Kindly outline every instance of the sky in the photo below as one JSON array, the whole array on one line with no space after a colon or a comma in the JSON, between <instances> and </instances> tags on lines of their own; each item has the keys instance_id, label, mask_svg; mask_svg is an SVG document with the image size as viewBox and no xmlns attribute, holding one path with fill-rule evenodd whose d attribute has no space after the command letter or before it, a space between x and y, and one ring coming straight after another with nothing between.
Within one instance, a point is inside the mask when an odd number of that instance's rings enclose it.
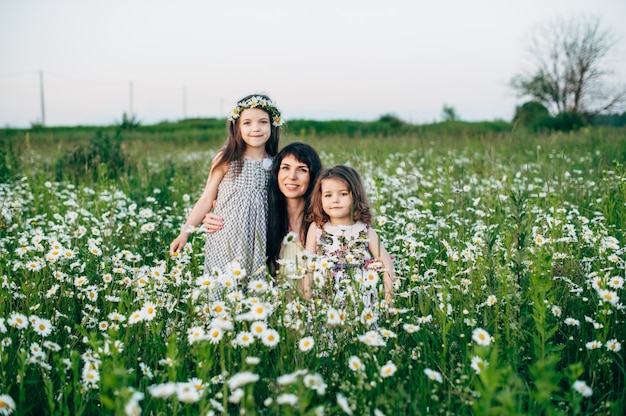
<instances>
[{"instance_id":1,"label":"sky","mask_svg":"<svg viewBox=\"0 0 626 416\"><path fill-rule=\"evenodd\" d=\"M46 126L109 125L120 121L125 112L145 124L199 117L225 117L237 100L250 93L267 93L282 111L284 119L334 119L373 120L390 113L408 122L419 124L441 120L444 104L453 108L460 119L469 121L510 120L521 101L509 85L511 78L528 67L527 45L532 29L561 17L590 16L599 18L604 29L611 31L616 41L607 63L617 81L626 82L626 1L622 0L436 0L320 0L312 1L124 0L92 1L0 0L0 127L27 127L44 119Z\"/></svg>"}]
</instances>

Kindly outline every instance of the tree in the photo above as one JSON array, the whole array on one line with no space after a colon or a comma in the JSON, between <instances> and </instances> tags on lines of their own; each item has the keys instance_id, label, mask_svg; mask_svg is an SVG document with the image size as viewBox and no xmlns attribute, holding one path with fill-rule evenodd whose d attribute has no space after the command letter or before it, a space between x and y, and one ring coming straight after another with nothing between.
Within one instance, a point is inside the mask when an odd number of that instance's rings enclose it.
<instances>
[{"instance_id":1,"label":"tree","mask_svg":"<svg viewBox=\"0 0 626 416\"><path fill-rule=\"evenodd\" d=\"M528 50L531 69L514 77L510 85L517 91L519 97L527 97L546 106L552 114L571 113L581 116L590 116L616 108L624 104L626 97L626 86L609 85L607 78L613 73L603 64L614 45L613 36L609 31L601 29L599 18L574 17L567 20L560 19L537 27L531 36Z\"/></svg>"},{"instance_id":2,"label":"tree","mask_svg":"<svg viewBox=\"0 0 626 416\"><path fill-rule=\"evenodd\" d=\"M458 115L455 110L453 106L450 106L446 104L444 104L442 112L442 117L443 121L455 121L459 119Z\"/></svg>"}]
</instances>

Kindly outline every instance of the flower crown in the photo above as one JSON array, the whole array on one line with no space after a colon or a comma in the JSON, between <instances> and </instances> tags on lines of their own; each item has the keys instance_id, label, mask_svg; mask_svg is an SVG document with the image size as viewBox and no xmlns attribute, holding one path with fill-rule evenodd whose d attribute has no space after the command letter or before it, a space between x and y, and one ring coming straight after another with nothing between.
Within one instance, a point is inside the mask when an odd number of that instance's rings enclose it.
<instances>
[{"instance_id":1,"label":"flower crown","mask_svg":"<svg viewBox=\"0 0 626 416\"><path fill-rule=\"evenodd\" d=\"M268 112L271 116L273 120L272 124L277 127L282 125L284 122L281 117L281 113L272 101L261 96L254 96L246 100L238 102L237 104L228 117L228 121L234 122L241 114L245 109L254 108L260 108Z\"/></svg>"}]
</instances>

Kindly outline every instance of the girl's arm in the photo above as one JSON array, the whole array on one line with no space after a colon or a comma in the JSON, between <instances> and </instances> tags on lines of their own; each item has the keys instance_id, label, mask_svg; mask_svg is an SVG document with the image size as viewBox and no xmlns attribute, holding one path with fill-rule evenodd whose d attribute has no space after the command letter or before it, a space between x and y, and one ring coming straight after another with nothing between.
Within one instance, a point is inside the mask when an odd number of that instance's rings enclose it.
<instances>
[{"instance_id":1,"label":"girl's arm","mask_svg":"<svg viewBox=\"0 0 626 416\"><path fill-rule=\"evenodd\" d=\"M382 244L376 232L370 227L368 227L369 249L373 256L378 260L382 262L385 271L384 272L383 280L385 293L385 299L389 301L393 298L393 283L395 279L395 273L391 257Z\"/></svg>"},{"instance_id":2,"label":"girl's arm","mask_svg":"<svg viewBox=\"0 0 626 416\"><path fill-rule=\"evenodd\" d=\"M202 221L205 216L213 207L213 203L217 196L217 190L220 183L228 169L228 164L224 164L218 169L211 168L204 191L194 206L186 222L182 227L178 236L170 245L170 256L184 247L186 243L191 230ZM219 152L212 161L212 166L215 166L216 162L221 155Z\"/></svg>"},{"instance_id":3,"label":"girl's arm","mask_svg":"<svg viewBox=\"0 0 626 416\"><path fill-rule=\"evenodd\" d=\"M317 248L317 238L316 225L314 222L310 224L307 234L305 249L307 253L316 254ZM303 294L306 300L311 299L312 294L311 290L313 282L313 276L311 272L307 272L302 282L303 288Z\"/></svg>"}]
</instances>

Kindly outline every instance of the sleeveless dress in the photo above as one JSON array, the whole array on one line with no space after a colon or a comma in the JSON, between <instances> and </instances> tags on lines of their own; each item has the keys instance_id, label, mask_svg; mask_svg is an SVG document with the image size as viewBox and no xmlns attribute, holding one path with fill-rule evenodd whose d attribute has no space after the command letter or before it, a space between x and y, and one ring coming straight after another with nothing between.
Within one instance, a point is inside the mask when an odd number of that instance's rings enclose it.
<instances>
[{"instance_id":1,"label":"sleeveless dress","mask_svg":"<svg viewBox=\"0 0 626 416\"><path fill-rule=\"evenodd\" d=\"M317 227L316 231L318 239L317 254L323 256L333 262L330 272L333 281L335 297L339 304L345 303L341 300L346 296L346 284L352 284L364 307L371 307L377 300L377 291L376 287L365 285L363 280L366 269L373 259L369 250L368 225L358 221L354 224L335 226L327 223L321 228Z\"/></svg>"},{"instance_id":2,"label":"sleeveless dress","mask_svg":"<svg viewBox=\"0 0 626 416\"><path fill-rule=\"evenodd\" d=\"M228 170L218 187L217 202L214 213L224 218L224 224L222 229L212 234L207 234L205 245L205 251L204 274L213 274L216 268L223 274L228 275L230 270L229 263L238 259L241 269L245 271L246 276L265 276L266 252L267 217L267 187L271 170L266 168L269 158L262 161L255 161L247 159L231 162ZM241 166L241 171L237 174L237 166Z\"/></svg>"}]
</instances>

